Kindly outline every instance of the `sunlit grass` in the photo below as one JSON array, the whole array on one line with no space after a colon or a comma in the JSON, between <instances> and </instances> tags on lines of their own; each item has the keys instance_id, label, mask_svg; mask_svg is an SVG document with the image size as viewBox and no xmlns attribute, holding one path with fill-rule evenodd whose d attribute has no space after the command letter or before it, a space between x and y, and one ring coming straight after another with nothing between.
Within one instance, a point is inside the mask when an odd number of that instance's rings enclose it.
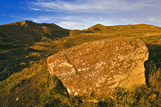
<instances>
[{"instance_id":1,"label":"sunlit grass","mask_svg":"<svg viewBox=\"0 0 161 107\"><path fill-rule=\"evenodd\" d=\"M27 53L20 55L16 56L12 56L1 60L7 64L11 63L11 66L7 65L5 67L17 68L21 67L22 69L8 76L8 78L0 82L0 102L8 106L12 103L16 106L22 106L28 104L28 106L33 106L38 105L43 106L47 106L51 105L56 106L62 106L66 105L71 106L75 105L76 106L101 106L99 105L106 106L112 106L121 104L129 106L132 106L136 104L141 104L141 106L147 105L148 106L153 106L154 104L159 105L159 101L161 100L161 96L158 95L157 98L153 98L153 93L158 93L161 88L160 78L161 74L161 43L161 39L160 32L159 28L151 30L149 30L153 28L149 27L143 29L141 25L136 29L135 27L129 26L129 28L117 26L116 28L113 27L109 30L105 29L101 26L105 32L97 32L100 30L94 29L98 31L91 34L91 30L81 31L74 31L70 32L70 36L62 38L52 39L46 38L42 38L42 42L37 42L29 46L25 45L24 50ZM148 71L147 76L149 84L149 88L145 87L141 87L130 92L126 90L122 89L115 90L114 96L109 96L105 99L98 98L94 96L90 98L88 97L77 97L69 96L66 90L61 82L57 77L53 77L49 74L46 62L47 57L62 50L91 41L114 38L115 37L130 37L139 38L145 42L149 49L150 54L149 59L149 63L147 63L147 67L151 67ZM8 47L4 47L3 51L8 49ZM45 32L51 30L46 28ZM19 99L16 101L17 97ZM9 72L10 70L6 71Z\"/></svg>"}]
</instances>

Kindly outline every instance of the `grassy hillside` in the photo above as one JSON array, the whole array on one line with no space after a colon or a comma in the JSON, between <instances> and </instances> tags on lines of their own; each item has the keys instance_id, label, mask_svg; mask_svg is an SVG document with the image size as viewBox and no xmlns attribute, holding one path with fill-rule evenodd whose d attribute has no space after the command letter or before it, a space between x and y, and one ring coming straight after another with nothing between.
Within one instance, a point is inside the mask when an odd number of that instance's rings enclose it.
<instances>
[{"instance_id":1,"label":"grassy hillside","mask_svg":"<svg viewBox=\"0 0 161 107\"><path fill-rule=\"evenodd\" d=\"M43 24L45 23L39 24L29 21L23 21L21 22L17 22L9 24L4 25L0 25L0 69L0 81L4 80L12 74L16 72L19 72L24 69L24 67L28 66L30 61L35 61L41 59L40 54L45 54L47 50L46 48L44 49L37 49L30 47L32 46L36 46L34 45L38 43L36 42L43 42L47 43L55 39L65 37L69 35L69 30L65 29L62 28L54 24Z\"/></svg>"},{"instance_id":2,"label":"grassy hillside","mask_svg":"<svg viewBox=\"0 0 161 107\"><path fill-rule=\"evenodd\" d=\"M57 106L64 105L73 106L71 105L90 106L125 105L130 106L134 105L159 106L161 101L160 91L161 87L161 82L160 84L161 76L161 28L156 26L140 24L138 25L134 25L104 26L99 24L91 27L87 29L81 31L77 30L71 30L71 31L61 28L54 24L38 24L28 21L24 21L0 26L0 66L0 105L5 106ZM145 64L146 70L146 79L147 86L143 86L137 89L133 89L129 91L122 89L116 89L113 94L105 99L95 98L94 96L90 98L82 97L75 97L69 96L66 90L63 85L59 79L55 77L51 77L48 72L46 62L47 57L64 49L90 41L93 41L103 39L109 39L115 37L130 37L139 38L143 40L146 44L150 52L149 59Z\"/></svg>"}]
</instances>

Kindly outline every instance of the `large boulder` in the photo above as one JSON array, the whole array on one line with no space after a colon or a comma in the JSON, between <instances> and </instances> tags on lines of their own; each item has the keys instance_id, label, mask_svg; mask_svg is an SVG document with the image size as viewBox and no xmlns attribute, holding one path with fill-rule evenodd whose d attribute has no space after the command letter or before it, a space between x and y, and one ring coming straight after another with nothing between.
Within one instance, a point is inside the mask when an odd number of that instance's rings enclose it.
<instances>
[{"instance_id":1,"label":"large boulder","mask_svg":"<svg viewBox=\"0 0 161 107\"><path fill-rule=\"evenodd\" d=\"M148 58L148 50L144 43L141 40L133 38L116 38L114 39L110 39L90 42L77 46L65 50L53 55L48 58L47 62L49 71L51 75L56 76L59 78L67 89L68 93L75 96L90 96L88 95L103 96L108 95L114 89L118 87L127 88L137 87L142 85L145 84L145 72L144 63Z\"/></svg>"}]
</instances>

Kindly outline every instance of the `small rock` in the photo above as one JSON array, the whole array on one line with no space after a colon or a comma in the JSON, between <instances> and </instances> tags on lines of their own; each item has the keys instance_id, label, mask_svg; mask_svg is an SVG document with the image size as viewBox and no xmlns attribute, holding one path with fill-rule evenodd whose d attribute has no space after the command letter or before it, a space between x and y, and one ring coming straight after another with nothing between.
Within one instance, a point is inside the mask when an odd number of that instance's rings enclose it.
<instances>
[{"instance_id":1,"label":"small rock","mask_svg":"<svg viewBox=\"0 0 161 107\"><path fill-rule=\"evenodd\" d=\"M16 100L17 101L20 99L17 97Z\"/></svg>"}]
</instances>

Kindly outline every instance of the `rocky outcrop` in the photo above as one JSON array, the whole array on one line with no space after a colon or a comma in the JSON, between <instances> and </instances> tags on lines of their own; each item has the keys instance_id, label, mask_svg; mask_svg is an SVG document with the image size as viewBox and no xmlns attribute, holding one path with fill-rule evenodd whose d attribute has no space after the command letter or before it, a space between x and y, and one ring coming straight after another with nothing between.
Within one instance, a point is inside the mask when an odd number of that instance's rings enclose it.
<instances>
[{"instance_id":1,"label":"rocky outcrop","mask_svg":"<svg viewBox=\"0 0 161 107\"><path fill-rule=\"evenodd\" d=\"M58 77L62 82L67 89L68 93L75 96L83 96L83 95L87 96L91 95L102 96L108 95L113 89L118 87L127 88L136 87L145 84L145 72L144 63L148 58L148 50L144 43L141 40L133 38L116 38L114 39L110 39L98 41L90 42L62 51L49 57L47 61L49 71L51 75L54 75Z\"/></svg>"}]
</instances>

